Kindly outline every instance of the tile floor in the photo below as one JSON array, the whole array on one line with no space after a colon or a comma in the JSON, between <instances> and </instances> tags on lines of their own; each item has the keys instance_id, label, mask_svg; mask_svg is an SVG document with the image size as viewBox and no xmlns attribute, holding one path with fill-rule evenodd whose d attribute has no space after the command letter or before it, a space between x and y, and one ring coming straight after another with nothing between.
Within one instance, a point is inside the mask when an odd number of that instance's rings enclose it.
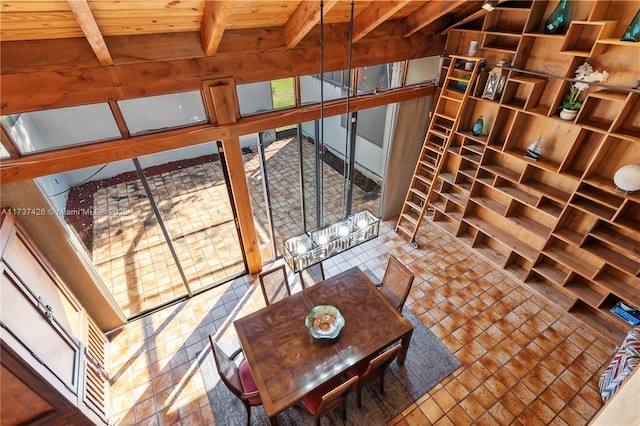
<instances>
[{"instance_id":1,"label":"tile floor","mask_svg":"<svg viewBox=\"0 0 640 426\"><path fill-rule=\"evenodd\" d=\"M586 425L602 405L597 386L599 376L615 348L574 323L542 298L506 276L430 222L425 220L417 241L420 247L416 250L400 236L391 231L392 222L383 222L379 237L325 262L325 273L330 276L353 266L367 268L381 278L389 253L399 257L417 276L407 303L408 308L444 342L464 365L401 413L390 425L508 425ZM232 321L265 305L255 276L246 276L132 322L111 336L112 420L114 425L215 425L198 365L202 358L212 356L208 346L208 334L233 332ZM300 289L296 276L291 277L293 292Z\"/></svg>"}]
</instances>

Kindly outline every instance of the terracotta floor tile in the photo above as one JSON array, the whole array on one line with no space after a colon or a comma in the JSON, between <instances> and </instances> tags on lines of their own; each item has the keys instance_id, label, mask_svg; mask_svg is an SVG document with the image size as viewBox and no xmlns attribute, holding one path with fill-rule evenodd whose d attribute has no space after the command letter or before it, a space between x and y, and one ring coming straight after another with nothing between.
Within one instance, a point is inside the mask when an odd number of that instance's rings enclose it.
<instances>
[{"instance_id":1,"label":"terracotta floor tile","mask_svg":"<svg viewBox=\"0 0 640 426\"><path fill-rule=\"evenodd\" d=\"M149 398L136 404L135 405L134 410L136 422L140 422L155 414L156 412L156 408L154 398Z\"/></svg>"},{"instance_id":2,"label":"terracotta floor tile","mask_svg":"<svg viewBox=\"0 0 640 426\"><path fill-rule=\"evenodd\" d=\"M449 382L445 387L445 388L457 403L461 401L470 393L463 385L459 380L455 379Z\"/></svg>"},{"instance_id":3,"label":"terracotta floor tile","mask_svg":"<svg viewBox=\"0 0 640 426\"><path fill-rule=\"evenodd\" d=\"M432 423L434 423L440 419L444 414L444 412L433 398L430 398L420 405L419 410L424 414L422 415Z\"/></svg>"},{"instance_id":4,"label":"terracotta floor tile","mask_svg":"<svg viewBox=\"0 0 640 426\"><path fill-rule=\"evenodd\" d=\"M473 420L465 411L460 405L456 405L447 415L447 416L454 426L462 426L471 425L473 422Z\"/></svg>"},{"instance_id":5,"label":"terracotta floor tile","mask_svg":"<svg viewBox=\"0 0 640 426\"><path fill-rule=\"evenodd\" d=\"M540 399L536 399L530 406L531 411L543 422L548 424L555 416L555 412L547 405Z\"/></svg>"},{"instance_id":6,"label":"terracotta floor tile","mask_svg":"<svg viewBox=\"0 0 640 426\"><path fill-rule=\"evenodd\" d=\"M513 415L499 400L496 404L489 409L489 412L499 425L510 425L514 419Z\"/></svg>"},{"instance_id":7,"label":"terracotta floor tile","mask_svg":"<svg viewBox=\"0 0 640 426\"><path fill-rule=\"evenodd\" d=\"M490 408L496 401L496 399L490 391L483 385L482 385L472 392L472 396L486 409Z\"/></svg>"},{"instance_id":8,"label":"terracotta floor tile","mask_svg":"<svg viewBox=\"0 0 640 426\"><path fill-rule=\"evenodd\" d=\"M447 390L448 389L444 388L434 393L433 398L437 403L444 413L446 413L452 408L456 405L456 401Z\"/></svg>"},{"instance_id":9,"label":"terracotta floor tile","mask_svg":"<svg viewBox=\"0 0 640 426\"><path fill-rule=\"evenodd\" d=\"M497 399L501 398L508 390L506 386L502 383L500 379L495 376L493 376L484 381L484 385Z\"/></svg>"},{"instance_id":10,"label":"terracotta floor tile","mask_svg":"<svg viewBox=\"0 0 640 426\"><path fill-rule=\"evenodd\" d=\"M566 403L562 398L551 389L547 387L542 393L539 397L550 409L557 413L561 411L565 407Z\"/></svg>"},{"instance_id":11,"label":"terracotta floor tile","mask_svg":"<svg viewBox=\"0 0 640 426\"><path fill-rule=\"evenodd\" d=\"M597 410L595 407L579 395L578 395L573 399L572 399L569 405L572 408L578 413L585 419L589 420L596 414Z\"/></svg>"},{"instance_id":12,"label":"terracotta floor tile","mask_svg":"<svg viewBox=\"0 0 640 426\"><path fill-rule=\"evenodd\" d=\"M514 386L511 390L525 406L529 406L536 398L538 396L534 392L529 389L524 382L520 382Z\"/></svg>"},{"instance_id":13,"label":"terracotta floor tile","mask_svg":"<svg viewBox=\"0 0 640 426\"><path fill-rule=\"evenodd\" d=\"M481 426L494 426L498 424L497 420L491 416L492 415L488 412L487 411L484 415L477 420L476 425Z\"/></svg>"},{"instance_id":14,"label":"terracotta floor tile","mask_svg":"<svg viewBox=\"0 0 640 426\"><path fill-rule=\"evenodd\" d=\"M502 404L506 407L513 416L517 417L526 407L524 403L520 399L517 395L510 391L505 394L500 400Z\"/></svg>"}]
</instances>

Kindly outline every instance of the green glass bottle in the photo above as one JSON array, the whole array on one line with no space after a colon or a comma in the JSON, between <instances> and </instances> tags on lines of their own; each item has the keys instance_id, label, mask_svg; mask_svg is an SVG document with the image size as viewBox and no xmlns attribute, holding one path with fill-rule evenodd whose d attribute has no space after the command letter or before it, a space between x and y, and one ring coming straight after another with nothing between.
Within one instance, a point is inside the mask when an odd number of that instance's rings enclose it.
<instances>
[{"instance_id":1,"label":"green glass bottle","mask_svg":"<svg viewBox=\"0 0 640 426\"><path fill-rule=\"evenodd\" d=\"M637 42L640 40L640 8L620 40L624 41Z\"/></svg>"},{"instance_id":2,"label":"green glass bottle","mask_svg":"<svg viewBox=\"0 0 640 426\"><path fill-rule=\"evenodd\" d=\"M481 114L475 122L472 128L472 133L474 136L478 136L481 134L483 127L483 118Z\"/></svg>"},{"instance_id":3,"label":"green glass bottle","mask_svg":"<svg viewBox=\"0 0 640 426\"><path fill-rule=\"evenodd\" d=\"M544 33L549 34L564 34L568 28L569 20L568 0L561 0L557 7L553 10L547 19L545 23L544 29Z\"/></svg>"}]
</instances>

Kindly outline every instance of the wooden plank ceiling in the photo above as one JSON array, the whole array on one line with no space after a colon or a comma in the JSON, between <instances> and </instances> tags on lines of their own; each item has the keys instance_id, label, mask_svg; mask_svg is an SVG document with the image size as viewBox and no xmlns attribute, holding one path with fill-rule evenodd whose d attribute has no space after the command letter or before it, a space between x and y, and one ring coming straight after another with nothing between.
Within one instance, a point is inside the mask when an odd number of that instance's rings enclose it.
<instances>
[{"instance_id":1,"label":"wooden plank ceiling","mask_svg":"<svg viewBox=\"0 0 640 426\"><path fill-rule=\"evenodd\" d=\"M247 1L167 0L3 0L0 10L0 42L17 41L86 38L101 65L107 66L115 64L108 45L119 37L138 35L182 33L199 33L205 56L214 56L227 30L234 30L279 27L284 29L284 44L287 49L294 48L320 21L320 0L251 0ZM437 0L355 0L354 5L353 41L358 42L387 20L401 26L404 37L408 37L420 31L425 34L434 34L480 10L481 1ZM351 15L351 0L323 0L324 22L328 24L348 23Z\"/></svg>"}]
</instances>

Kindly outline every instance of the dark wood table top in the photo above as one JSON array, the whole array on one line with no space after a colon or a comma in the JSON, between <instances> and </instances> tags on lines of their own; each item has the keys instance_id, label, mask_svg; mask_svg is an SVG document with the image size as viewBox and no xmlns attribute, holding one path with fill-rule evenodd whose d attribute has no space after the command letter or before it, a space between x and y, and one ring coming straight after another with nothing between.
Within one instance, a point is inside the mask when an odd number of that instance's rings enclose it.
<instances>
[{"instance_id":1,"label":"dark wood table top","mask_svg":"<svg viewBox=\"0 0 640 426\"><path fill-rule=\"evenodd\" d=\"M355 267L281 300L234 322L243 349L261 395L265 410L271 418L299 401L313 390L330 379L339 375L355 364L390 344L403 338L405 354L413 327L392 305L360 269ZM337 307L345 319L345 324L337 339L313 339L305 325L305 319L310 310L317 305L331 305ZM405 357L399 357L400 364Z\"/></svg>"}]
</instances>

